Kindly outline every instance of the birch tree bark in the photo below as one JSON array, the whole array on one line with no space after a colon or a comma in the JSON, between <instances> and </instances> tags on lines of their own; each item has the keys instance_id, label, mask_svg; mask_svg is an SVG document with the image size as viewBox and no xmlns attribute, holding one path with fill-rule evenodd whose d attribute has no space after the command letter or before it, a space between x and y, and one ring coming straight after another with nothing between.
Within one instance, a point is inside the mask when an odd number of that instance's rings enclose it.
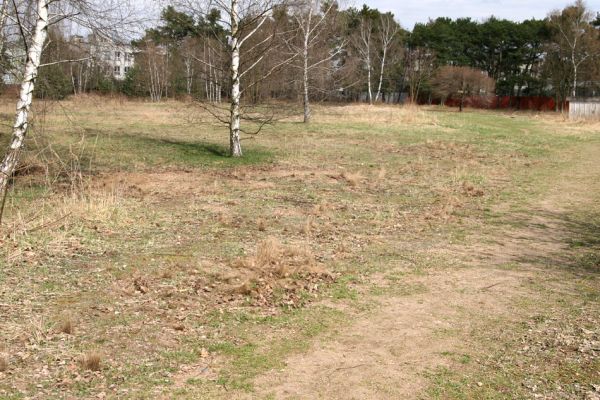
<instances>
[{"instance_id":1,"label":"birch tree bark","mask_svg":"<svg viewBox=\"0 0 600 400\"><path fill-rule=\"evenodd\" d=\"M240 71L241 48L245 42L256 34L261 28L268 18L268 14L277 3L274 1L262 1L252 2L245 13L252 12L259 16L247 15L255 23L250 26L244 24L249 30L241 28L242 19L240 9L240 0L230 0L228 9L230 30L229 49L231 59L230 80L231 78L230 101L229 130L230 136L230 155L233 157L240 157L243 155L241 143L241 123L242 115L240 106L242 93L241 78L250 72L260 64L267 55L266 53L260 54L256 57L254 62ZM254 87L260 83L260 79L247 86ZM263 73L263 78L269 76L272 72ZM264 39L261 43L265 43Z\"/></svg>"},{"instance_id":2,"label":"birch tree bark","mask_svg":"<svg viewBox=\"0 0 600 400\"><path fill-rule=\"evenodd\" d=\"M367 97L369 104L373 104L372 79L372 58L371 60L372 25L370 21L363 17L360 24L360 45L359 49L365 68L367 72Z\"/></svg>"},{"instance_id":3,"label":"birch tree bark","mask_svg":"<svg viewBox=\"0 0 600 400\"><path fill-rule=\"evenodd\" d=\"M306 33L304 36L303 62L303 99L304 117L303 119L304 123L309 123L311 119L311 113L309 91L309 76L308 43L309 38ZM310 25L310 16L308 22Z\"/></svg>"},{"instance_id":4,"label":"birch tree bark","mask_svg":"<svg viewBox=\"0 0 600 400\"><path fill-rule=\"evenodd\" d=\"M208 49L208 62L204 59L198 61L205 65L206 88L208 103L205 108L215 119L227 126L229 133L229 154L233 157L241 157L243 153L241 143L241 134L256 134L267 124L273 120L272 116L264 117L265 113L255 106L256 112L248 112L252 105L242 106L242 99L248 97L252 91L259 87L260 82L267 78L283 65L290 62L293 57L276 64L272 68L257 77L251 73L267 59L276 45L276 38L280 36L273 18L273 11L276 7L285 4L286 0L213 0L206 2L198 0L188 0L183 2L187 8L200 15L209 16L216 10L223 13L224 18L218 21L229 33L226 41L215 36L216 44L221 46L223 57L228 59L228 67L221 69L214 62L221 64L221 53ZM227 74L229 104L219 108L218 104L221 100L222 84L220 79L224 80ZM241 126L242 120L249 121L257 128L243 131ZM269 26L269 34L263 35L261 28ZM244 47L248 41L248 50ZM257 40L248 40L254 37Z\"/></svg>"},{"instance_id":5,"label":"birch tree bark","mask_svg":"<svg viewBox=\"0 0 600 400\"><path fill-rule=\"evenodd\" d=\"M0 7L0 57L4 55L6 37L5 36L5 29L8 16L7 3L9 3L6 0L2 1L2 5Z\"/></svg>"},{"instance_id":6,"label":"birch tree bark","mask_svg":"<svg viewBox=\"0 0 600 400\"><path fill-rule=\"evenodd\" d=\"M592 25L592 14L586 7L585 2L578 0L572 5L567 7L561 11L555 11L549 15L549 25L555 32L553 39L559 50L558 54L564 51L567 55L570 71L571 96L576 97L580 71L590 62L591 62L600 55L600 46L595 45L597 42L597 32Z\"/></svg>"},{"instance_id":7,"label":"birch tree bark","mask_svg":"<svg viewBox=\"0 0 600 400\"><path fill-rule=\"evenodd\" d=\"M243 155L241 146L240 133L240 99L241 95L240 86L241 86L239 69L240 63L240 47L241 43L239 37L239 5L238 0L231 0L230 16L231 28L230 48L231 58L231 97L229 129L230 131L230 154L234 157L240 157Z\"/></svg>"},{"instance_id":8,"label":"birch tree bark","mask_svg":"<svg viewBox=\"0 0 600 400\"><path fill-rule=\"evenodd\" d=\"M310 80L311 70L331 60L342 51L344 45L342 43L334 49L316 58L312 54L325 28L326 22L336 3L332 1L323 12L317 13L320 2L319 0L305 0L294 14L300 35L301 45L297 47L291 44L292 50L300 55L302 74L302 93L304 117L304 123L309 123L311 119L312 115L310 103Z\"/></svg>"},{"instance_id":9,"label":"birch tree bark","mask_svg":"<svg viewBox=\"0 0 600 400\"><path fill-rule=\"evenodd\" d=\"M387 59L387 55L395 37L400 30L390 14L384 14L380 16L380 37L382 54L378 87L375 99L375 102L378 102L381 96L382 85L384 78L384 73Z\"/></svg>"},{"instance_id":10,"label":"birch tree bark","mask_svg":"<svg viewBox=\"0 0 600 400\"><path fill-rule=\"evenodd\" d=\"M305 23L300 22L300 29L302 33L303 45L302 52L303 82L302 80L303 94L304 123L309 123L311 119L311 114L309 92L309 50L310 36L312 21L313 9L311 0L308 8Z\"/></svg>"},{"instance_id":11,"label":"birch tree bark","mask_svg":"<svg viewBox=\"0 0 600 400\"><path fill-rule=\"evenodd\" d=\"M7 152L0 166L0 193L6 193L8 183L14 172L18 163L21 150L22 150L29 125L29 114L42 54L48 32L49 18L49 2L52 0L37 0L37 18L34 32L32 37L32 41L28 50L25 72L20 88L20 94L16 109L15 122L13 128L11 141Z\"/></svg>"}]
</instances>

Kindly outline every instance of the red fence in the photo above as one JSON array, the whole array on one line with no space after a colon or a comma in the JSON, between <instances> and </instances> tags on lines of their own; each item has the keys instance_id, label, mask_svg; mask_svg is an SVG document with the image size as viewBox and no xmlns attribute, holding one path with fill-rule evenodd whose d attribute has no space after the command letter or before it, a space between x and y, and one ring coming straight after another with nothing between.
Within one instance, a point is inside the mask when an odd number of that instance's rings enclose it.
<instances>
[{"instance_id":1,"label":"red fence","mask_svg":"<svg viewBox=\"0 0 600 400\"><path fill-rule=\"evenodd\" d=\"M464 98L464 106L466 107L488 109L513 109L524 110L547 111L554 111L556 107L556 103L555 98L543 96L523 96L519 97L513 96L489 96L487 97L475 96ZM460 104L460 99L451 98L446 100L445 105L452 107L458 107ZM568 103L562 105L566 108Z\"/></svg>"}]
</instances>

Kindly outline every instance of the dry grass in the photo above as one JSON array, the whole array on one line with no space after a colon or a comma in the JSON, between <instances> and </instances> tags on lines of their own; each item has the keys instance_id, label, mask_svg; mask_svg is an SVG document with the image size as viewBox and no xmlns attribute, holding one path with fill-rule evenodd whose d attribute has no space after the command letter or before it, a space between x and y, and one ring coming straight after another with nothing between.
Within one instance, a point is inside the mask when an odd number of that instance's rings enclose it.
<instances>
[{"instance_id":1,"label":"dry grass","mask_svg":"<svg viewBox=\"0 0 600 400\"><path fill-rule=\"evenodd\" d=\"M80 361L81 368L85 370L94 371L100 371L102 367L102 356L99 352L95 351L91 351L81 356Z\"/></svg>"},{"instance_id":2,"label":"dry grass","mask_svg":"<svg viewBox=\"0 0 600 400\"><path fill-rule=\"evenodd\" d=\"M23 176L39 174L43 174L44 176L48 174L48 165L42 160L37 155L29 153L25 153L23 157L19 161L14 175L18 177Z\"/></svg>"},{"instance_id":3,"label":"dry grass","mask_svg":"<svg viewBox=\"0 0 600 400\"><path fill-rule=\"evenodd\" d=\"M256 250L255 255L234 260L233 264L234 268L251 270L257 272L275 271L278 276L285 277L298 272L312 272L317 266L314 255L307 245L284 245L276 237L269 237L258 243Z\"/></svg>"},{"instance_id":4,"label":"dry grass","mask_svg":"<svg viewBox=\"0 0 600 400\"><path fill-rule=\"evenodd\" d=\"M314 220L312 216L308 216L305 223L301 228L301 233L307 236L310 236L313 231L314 224Z\"/></svg>"},{"instance_id":5,"label":"dry grass","mask_svg":"<svg viewBox=\"0 0 600 400\"><path fill-rule=\"evenodd\" d=\"M278 240L272 237L270 237L258 244L257 248L256 255L253 259L254 262L252 263L255 268L261 268L270 267L275 265L279 262L282 255L282 249L281 245Z\"/></svg>"},{"instance_id":6,"label":"dry grass","mask_svg":"<svg viewBox=\"0 0 600 400\"><path fill-rule=\"evenodd\" d=\"M377 174L376 181L378 183L384 180L386 176L387 172L387 171L385 167L381 167L378 172Z\"/></svg>"},{"instance_id":7,"label":"dry grass","mask_svg":"<svg viewBox=\"0 0 600 400\"><path fill-rule=\"evenodd\" d=\"M174 398L172 382L177 369L198 364L199 349L207 347L219 357L219 365L208 368L234 391L236 376L244 375L240 387L248 384L258 369L281 368L277 361L323 330L328 318L320 314L321 303L290 314L286 310L322 300L351 303L360 282L368 282L370 274L401 268L403 272L437 267L428 257L418 258L423 249L448 249L446 238L481 230L483 209L520 174L528 172L523 163L536 161L523 155L532 149L569 148L564 136L583 136L584 128L563 122L555 128L526 117L513 118L489 113L437 113L425 108L381 106L316 107L314 123L308 127L295 123L281 124L253 140L244 142L250 156L262 148L273 150L273 159L246 164L228 164L231 160L214 153L227 143L222 131L191 125L174 125L171 104L149 104L112 99L80 98L65 102L67 118L58 107L47 114L48 137L64 139L77 125L76 138L84 129L107 141L97 149L105 153L101 172L86 177L75 186L60 181L40 195L17 184L10 196L4 228L10 235L0 238L2 287L1 340L11 357L11 378L0 382L0 397L75 398L93 397L103 392L114 398L162 398ZM75 360L82 351L99 345L111 350L109 363L94 351L81 359L81 368L101 371L75 380L70 364L50 363L46 375L40 374L40 359ZM183 385L193 399L221 391L222 386L200 376L201 386ZM51 325L66 310L77 318L76 323ZM218 375L221 368L235 369L235 373ZM41 382L45 389L33 388L29 382ZM174 158L160 158L169 151Z\"/></svg>"},{"instance_id":8,"label":"dry grass","mask_svg":"<svg viewBox=\"0 0 600 400\"><path fill-rule=\"evenodd\" d=\"M1 354L0 355L0 372L4 372L7 371L8 367L8 361L7 357Z\"/></svg>"},{"instance_id":9,"label":"dry grass","mask_svg":"<svg viewBox=\"0 0 600 400\"><path fill-rule=\"evenodd\" d=\"M340 122L349 123L373 123L427 125L436 125L437 119L433 113L429 112L429 108L415 105L411 103L403 105L372 105L374 106L355 104L337 107L325 108L318 108L318 113L315 119L319 122L324 123Z\"/></svg>"},{"instance_id":10,"label":"dry grass","mask_svg":"<svg viewBox=\"0 0 600 400\"><path fill-rule=\"evenodd\" d=\"M35 259L42 259L47 256L74 257L82 251L81 239L72 233L87 229L91 229L101 232L110 232L131 223L131 219L127 215L122 198L117 192L107 192L95 190L85 190L78 193L67 193L41 199L35 208L16 211L5 217L4 222L8 240L0 241L0 251L9 265ZM52 231L52 236L46 233ZM11 198L10 203L15 202Z\"/></svg>"},{"instance_id":11,"label":"dry grass","mask_svg":"<svg viewBox=\"0 0 600 400\"><path fill-rule=\"evenodd\" d=\"M58 325L58 332L70 335L74 334L74 324L70 316L66 316L61 319L61 320Z\"/></svg>"},{"instance_id":12,"label":"dry grass","mask_svg":"<svg viewBox=\"0 0 600 400\"><path fill-rule=\"evenodd\" d=\"M252 296L259 300L259 304L265 306L278 301L275 297L275 292L280 289L285 295L285 305L297 305L304 290L317 282L325 282L333 280L333 276L325 271L323 267L318 264L313 253L307 245L284 245L277 238L269 237L257 244L256 253L252 256L236 259L232 264L233 268L237 271L236 275L223 278L224 281L242 281L242 284L234 285L231 289L234 293Z\"/></svg>"},{"instance_id":13,"label":"dry grass","mask_svg":"<svg viewBox=\"0 0 600 400\"><path fill-rule=\"evenodd\" d=\"M348 185L352 187L357 187L361 183L364 178L360 173L356 173L344 172L339 176L344 180L345 180Z\"/></svg>"},{"instance_id":14,"label":"dry grass","mask_svg":"<svg viewBox=\"0 0 600 400\"><path fill-rule=\"evenodd\" d=\"M259 218L257 222L257 229L261 232L265 232L267 229L267 223L265 219L261 218Z\"/></svg>"}]
</instances>

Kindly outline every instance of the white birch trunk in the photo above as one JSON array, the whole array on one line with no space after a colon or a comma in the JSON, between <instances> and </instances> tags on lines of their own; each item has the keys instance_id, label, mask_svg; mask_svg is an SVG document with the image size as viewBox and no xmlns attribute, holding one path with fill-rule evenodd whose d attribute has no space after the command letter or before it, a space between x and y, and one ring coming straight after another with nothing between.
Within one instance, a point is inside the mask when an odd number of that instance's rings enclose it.
<instances>
[{"instance_id":1,"label":"white birch trunk","mask_svg":"<svg viewBox=\"0 0 600 400\"><path fill-rule=\"evenodd\" d=\"M304 116L304 123L309 123L311 119L311 113L309 91L309 45L311 21L312 12L312 8L311 8L304 33L303 52L303 94Z\"/></svg>"},{"instance_id":2,"label":"white birch trunk","mask_svg":"<svg viewBox=\"0 0 600 400\"><path fill-rule=\"evenodd\" d=\"M191 57L186 57L185 61L186 73L186 91L189 97L190 94L191 96L192 91L193 73L192 61Z\"/></svg>"},{"instance_id":3,"label":"white birch trunk","mask_svg":"<svg viewBox=\"0 0 600 400\"><path fill-rule=\"evenodd\" d=\"M368 98L369 104L373 104L372 85L371 61L370 54L370 50L367 50L367 57L366 62L368 74L367 72L368 95Z\"/></svg>"},{"instance_id":4,"label":"white birch trunk","mask_svg":"<svg viewBox=\"0 0 600 400\"><path fill-rule=\"evenodd\" d=\"M11 142L7 152L0 166L0 193L5 193L8 183L16 168L19 160L20 151L22 150L28 129L29 117L29 113L33 98L33 94L40 64L42 54L48 31L49 15L48 5L50 0L37 0L37 20L30 47L28 53L24 76L21 84L19 100L16 107L16 113Z\"/></svg>"},{"instance_id":5,"label":"white birch trunk","mask_svg":"<svg viewBox=\"0 0 600 400\"><path fill-rule=\"evenodd\" d=\"M375 102L378 102L381 95L382 84L383 82L385 65L387 52L387 48L384 44L382 59L380 73L378 87L375 99Z\"/></svg>"},{"instance_id":6,"label":"white birch trunk","mask_svg":"<svg viewBox=\"0 0 600 400\"><path fill-rule=\"evenodd\" d=\"M168 99L169 93L169 78L168 80L169 75L170 61L169 52L167 49L165 59L165 66L162 72L162 76L164 84L164 94L167 99Z\"/></svg>"},{"instance_id":7,"label":"white birch trunk","mask_svg":"<svg viewBox=\"0 0 600 400\"><path fill-rule=\"evenodd\" d=\"M302 94L304 113L304 123L309 123L312 116L312 112L310 104L310 72L313 68L333 59L333 57L339 53L339 49L333 53L310 64L310 55L312 46L322 32L327 16L334 7L335 3L331 2L327 9L320 15L317 14L321 3L320 0L305 0L304 9L300 9L300 15L296 17L302 40L302 47L293 48L301 57L302 63Z\"/></svg>"},{"instance_id":8,"label":"white birch trunk","mask_svg":"<svg viewBox=\"0 0 600 400\"><path fill-rule=\"evenodd\" d=\"M78 89L76 84L75 75L72 64L69 65L70 69L71 83L72 83L73 91L74 94L78 94Z\"/></svg>"},{"instance_id":9,"label":"white birch trunk","mask_svg":"<svg viewBox=\"0 0 600 400\"><path fill-rule=\"evenodd\" d=\"M206 50L206 41L204 41L203 44L203 60L204 62L202 63L203 67L205 88L205 96L208 101L210 101L210 94L208 86L208 82L209 78L207 70L207 66L206 59L207 61Z\"/></svg>"},{"instance_id":10,"label":"white birch trunk","mask_svg":"<svg viewBox=\"0 0 600 400\"><path fill-rule=\"evenodd\" d=\"M215 102L214 91L213 68L212 61L212 51L210 47L209 46L208 55L208 67L209 89L209 100L212 104L213 103Z\"/></svg>"},{"instance_id":11,"label":"white birch trunk","mask_svg":"<svg viewBox=\"0 0 600 400\"><path fill-rule=\"evenodd\" d=\"M6 38L4 32L8 15L7 5L8 1L4 0L0 9L0 56L4 54L5 44Z\"/></svg>"},{"instance_id":12,"label":"white birch trunk","mask_svg":"<svg viewBox=\"0 0 600 400\"><path fill-rule=\"evenodd\" d=\"M222 87L221 83L222 77L222 73L218 71L217 71L216 75L217 83L217 97L216 101L220 104L222 101Z\"/></svg>"},{"instance_id":13,"label":"white birch trunk","mask_svg":"<svg viewBox=\"0 0 600 400\"><path fill-rule=\"evenodd\" d=\"M240 99L241 95L240 86L240 75L239 71L240 61L239 21L239 5L238 0L231 0L230 19L231 17L231 37L230 41L231 61L231 77L232 85L231 89L230 128L230 154L234 157L240 157L243 155L241 146L240 135Z\"/></svg>"},{"instance_id":14,"label":"white birch trunk","mask_svg":"<svg viewBox=\"0 0 600 400\"><path fill-rule=\"evenodd\" d=\"M375 102L379 101L380 97L382 97L382 87L387 57L388 52L393 42L394 37L396 36L399 30L394 21L391 15L380 15L380 37L382 49L382 55L381 64L378 87L376 95Z\"/></svg>"},{"instance_id":15,"label":"white birch trunk","mask_svg":"<svg viewBox=\"0 0 600 400\"><path fill-rule=\"evenodd\" d=\"M369 104L373 104L372 81L372 75L371 52L371 42L372 28L370 23L364 20L362 21L361 28L361 40L364 47L361 51L367 72L367 80L368 98Z\"/></svg>"},{"instance_id":16,"label":"white birch trunk","mask_svg":"<svg viewBox=\"0 0 600 400\"><path fill-rule=\"evenodd\" d=\"M572 97L576 97L577 95L577 91L578 71L578 64L575 59L575 46L573 46L571 58L572 63L573 67L573 82Z\"/></svg>"}]
</instances>

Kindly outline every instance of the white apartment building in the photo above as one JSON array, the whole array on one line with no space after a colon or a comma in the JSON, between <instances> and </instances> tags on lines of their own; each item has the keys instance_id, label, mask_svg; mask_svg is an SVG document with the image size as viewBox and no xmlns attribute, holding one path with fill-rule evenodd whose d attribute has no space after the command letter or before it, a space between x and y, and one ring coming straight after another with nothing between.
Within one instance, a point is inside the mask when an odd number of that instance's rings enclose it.
<instances>
[{"instance_id":1,"label":"white apartment building","mask_svg":"<svg viewBox=\"0 0 600 400\"><path fill-rule=\"evenodd\" d=\"M134 48L128 44L118 43L109 39L94 36L93 38L89 38L89 43L91 56L98 62L105 64L112 75L116 79L121 80L125 79L126 75L135 64Z\"/></svg>"}]
</instances>

